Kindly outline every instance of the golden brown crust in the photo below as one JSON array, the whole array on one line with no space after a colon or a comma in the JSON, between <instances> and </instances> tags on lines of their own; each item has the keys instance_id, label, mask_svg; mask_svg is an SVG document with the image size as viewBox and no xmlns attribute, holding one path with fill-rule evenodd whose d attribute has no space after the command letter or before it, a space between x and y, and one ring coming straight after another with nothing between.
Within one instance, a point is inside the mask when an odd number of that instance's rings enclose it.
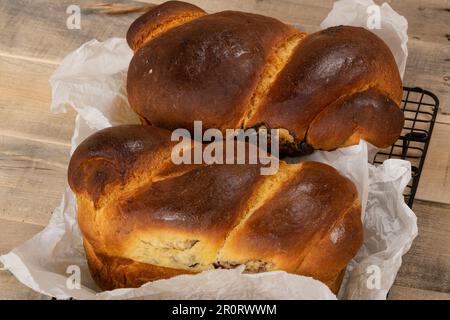
<instances>
[{"instance_id":1,"label":"golden brown crust","mask_svg":"<svg viewBox=\"0 0 450 320\"><path fill-rule=\"evenodd\" d=\"M221 258L236 264L243 263L247 260L255 260L272 261L274 268L284 270L295 273L299 265L317 242L324 237L352 206L358 207L356 187L347 179L339 175L335 169L325 164L314 162L304 162L301 168L278 188L274 190L271 198L261 206L240 226L231 233L220 253ZM326 270L322 270L317 273L322 276ZM343 265L334 275L334 278L342 269ZM327 264L319 264L317 269Z\"/></svg>"},{"instance_id":2,"label":"golden brown crust","mask_svg":"<svg viewBox=\"0 0 450 320\"><path fill-rule=\"evenodd\" d=\"M68 176L69 186L76 192L85 193L96 203L105 192L106 187L113 184L124 185L133 173L150 168L155 171L162 168L165 164L170 162L170 152L173 145L166 130L148 126L125 125L117 127L113 130L100 130L81 143L72 155L68 170L74 174Z\"/></svg>"},{"instance_id":3,"label":"golden brown crust","mask_svg":"<svg viewBox=\"0 0 450 320\"><path fill-rule=\"evenodd\" d=\"M166 32L161 36L151 41L137 52L130 63L127 82L128 97L131 105L135 111L153 125L172 130L178 128L192 129L194 120L202 120L204 128L217 128L221 130L228 128L238 128L246 112L252 96L267 62L278 47L282 45L287 39L299 32L274 19L254 14L227 11L201 17L179 27Z\"/></svg>"},{"instance_id":4,"label":"golden brown crust","mask_svg":"<svg viewBox=\"0 0 450 320\"><path fill-rule=\"evenodd\" d=\"M378 147L385 148L391 145L398 137L403 127L404 121L404 117L403 113L394 101L382 94L376 88L370 88L364 91L361 91L337 100L329 105L316 116L309 126L307 137L307 142L319 149L326 150L330 150L335 149L336 145L343 146L358 144L359 140L363 139Z\"/></svg>"},{"instance_id":5,"label":"golden brown crust","mask_svg":"<svg viewBox=\"0 0 450 320\"><path fill-rule=\"evenodd\" d=\"M340 99L346 101L355 94L371 88L376 90L379 94L372 99L373 104L382 104L388 97L398 109L402 94L402 88L401 81L395 61L387 45L371 32L362 28L345 26L330 28L310 35L303 39L297 47L291 59L281 72L257 111L247 125L251 127L261 122L272 128L285 128L289 130L296 140L301 141L306 138L311 124L318 115L336 101ZM389 140L389 144L393 144L400 134L400 130L395 126L395 135L386 136L386 130L380 130L372 132L370 127L366 128L367 135L362 134L361 138L371 135L375 143ZM374 105L375 111L382 114L376 117L386 119L393 118L403 123L403 114L392 108L378 108ZM339 136L341 132L332 130L328 127L322 127L323 135L330 136L334 135ZM358 127L370 124L363 113L359 118ZM338 141L331 141L327 150L345 146ZM327 142L322 140L316 141L312 140L312 146L317 149L321 149L321 144ZM351 99L346 105L347 109L358 108ZM333 113L329 116L338 126L340 119L333 119ZM343 121L352 121L349 116Z\"/></svg>"},{"instance_id":6,"label":"golden brown crust","mask_svg":"<svg viewBox=\"0 0 450 320\"><path fill-rule=\"evenodd\" d=\"M328 285L333 292L338 292L342 280L343 274L349 261L352 259L363 243L363 228L361 220L361 208L358 202L349 207L339 218L334 221L332 226L324 232L316 243L311 246L294 272L318 279ZM321 266L326 266L325 271Z\"/></svg>"},{"instance_id":7,"label":"golden brown crust","mask_svg":"<svg viewBox=\"0 0 450 320\"><path fill-rule=\"evenodd\" d=\"M130 47L134 51L136 51L161 33L206 14L203 10L191 4L178 1L168 1L151 9L133 22L127 33L127 41Z\"/></svg>"},{"instance_id":8,"label":"golden brown crust","mask_svg":"<svg viewBox=\"0 0 450 320\"><path fill-rule=\"evenodd\" d=\"M138 229L156 228L160 230L169 229L184 230L195 233L209 233L208 237L212 242L214 238L224 238L229 229L234 226L240 216L241 207L249 198L252 190L263 178L259 171L259 165L209 165L207 166L198 166L182 175L168 179L156 181L115 204L128 221L134 221ZM196 188L186 188L190 185Z\"/></svg>"},{"instance_id":9,"label":"golden brown crust","mask_svg":"<svg viewBox=\"0 0 450 320\"><path fill-rule=\"evenodd\" d=\"M171 150L170 131L147 126L131 125L104 129L85 140L74 153L69 165L69 183L77 198L78 220L84 239L89 263L94 278L102 289L130 286L138 286L144 282L184 273L195 273L214 268L230 268L243 263L248 272L280 270L313 276L333 288L341 272L360 247L362 231L358 198L354 185L329 166L314 162L289 165L281 161L278 173L271 176L260 175L260 165L174 165L168 156Z\"/></svg>"},{"instance_id":10,"label":"golden brown crust","mask_svg":"<svg viewBox=\"0 0 450 320\"><path fill-rule=\"evenodd\" d=\"M402 85L395 59L386 44L374 34L362 28L346 26L334 27L306 36L274 19L252 14L228 11L202 16L161 34L136 53L130 64L127 87L130 105L146 122L168 129L183 128L192 129L193 121L202 120L204 129L211 128L223 129L264 125L270 128L286 129L294 142L282 141L281 150L291 149L293 154L316 149L332 149L358 143L360 139L366 139L381 148L394 143L400 134L399 123L403 123L403 114L397 111L402 95ZM346 132L334 132L324 125L315 129L314 136L330 136L336 133L337 138L331 140L308 138L309 132L316 117L345 104L336 105L337 101L345 102L346 109L359 108L353 95L373 89L379 93L366 108L372 108L371 116L347 117L329 112L328 122L353 121L354 126L338 127ZM387 130L380 130L371 124L371 118L393 126ZM391 107L379 108L387 98ZM142 24L154 24L153 18L147 18ZM304 148L307 141L311 147Z\"/></svg>"}]
</instances>

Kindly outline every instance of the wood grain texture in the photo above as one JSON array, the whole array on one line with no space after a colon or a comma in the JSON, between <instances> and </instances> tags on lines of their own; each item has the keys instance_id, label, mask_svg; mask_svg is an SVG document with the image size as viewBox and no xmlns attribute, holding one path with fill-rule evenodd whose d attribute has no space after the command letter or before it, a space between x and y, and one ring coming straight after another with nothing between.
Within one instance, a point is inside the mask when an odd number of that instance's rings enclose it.
<instances>
[{"instance_id":1,"label":"wood grain texture","mask_svg":"<svg viewBox=\"0 0 450 320\"><path fill-rule=\"evenodd\" d=\"M29 239L44 227L31 224L17 222L0 219L0 234L2 235L0 238L0 255L4 254ZM36 292L35 292L21 283L8 271L0 270L0 299L47 299L49 298Z\"/></svg>"},{"instance_id":2,"label":"wood grain texture","mask_svg":"<svg viewBox=\"0 0 450 320\"><path fill-rule=\"evenodd\" d=\"M435 127L425 162L416 197L416 199L431 201L442 203L450 204L450 125L447 124L437 123Z\"/></svg>"},{"instance_id":3,"label":"wood grain texture","mask_svg":"<svg viewBox=\"0 0 450 320\"><path fill-rule=\"evenodd\" d=\"M66 26L66 8L74 1L22 0L0 1L0 254L8 251L40 230L41 226L46 224L54 207L58 205L66 180L66 170L74 114L53 115L49 112L50 100L49 77L66 54L93 38L100 40L115 36L124 37L129 25L139 14L131 14L112 16L100 14L84 8L100 1L77 1L82 9L81 30L69 30ZM438 118L416 199L427 201L416 201L414 209L418 216L419 235L405 259L389 299L449 299L450 287L449 283L450 211L450 187L450 116L440 113ZM450 1L426 0L389 0L392 7L409 20L409 57L404 81L406 85L423 87L436 93L441 101L441 111L450 113L450 29ZM325 18L333 4L333 0L229 0L191 0L196 4L210 12L226 10L238 10L270 15L309 32L318 31L320 22ZM19 283L8 272L0 272L0 298L32 298L37 299L42 297ZM145 2L158 3L165 2L160 0L150 0ZM132 1L113 1L123 3L132 3Z\"/></svg>"},{"instance_id":4,"label":"wood grain texture","mask_svg":"<svg viewBox=\"0 0 450 320\"><path fill-rule=\"evenodd\" d=\"M51 91L49 79L56 67L55 65L34 61L16 59L8 57L0 56L0 99L0 134L11 136L17 136L42 142L59 144L69 146L71 137L73 133L74 121L75 114L70 107L66 114L52 114L50 111Z\"/></svg>"},{"instance_id":5,"label":"wood grain texture","mask_svg":"<svg viewBox=\"0 0 450 320\"><path fill-rule=\"evenodd\" d=\"M387 300L450 300L450 294L448 293L439 292L419 289L394 285L391 289Z\"/></svg>"},{"instance_id":6,"label":"wood grain texture","mask_svg":"<svg viewBox=\"0 0 450 320\"><path fill-rule=\"evenodd\" d=\"M208 12L216 12L226 10L232 10L243 11L272 16L286 23L294 25L301 28L304 32L313 32L318 30L320 23L328 14L333 5L334 0L304 0L300 1L284 0L230 0L226 1L216 0L190 0L189 2L198 6ZM142 2L159 4L165 2L164 0L139 0Z\"/></svg>"},{"instance_id":7,"label":"wood grain texture","mask_svg":"<svg viewBox=\"0 0 450 320\"><path fill-rule=\"evenodd\" d=\"M0 218L9 220L27 222L45 226L54 208L59 204L61 196L67 183L66 170L69 158L69 147L65 146L9 136L0 135Z\"/></svg>"},{"instance_id":8,"label":"wood grain texture","mask_svg":"<svg viewBox=\"0 0 450 320\"><path fill-rule=\"evenodd\" d=\"M3 237L0 237L0 255L7 253L14 248L18 246L24 242L30 239L37 233L41 231L45 227L38 225L33 224L11 221L0 218L0 233Z\"/></svg>"},{"instance_id":9,"label":"wood grain texture","mask_svg":"<svg viewBox=\"0 0 450 320\"><path fill-rule=\"evenodd\" d=\"M407 66L404 79L407 86L418 86L430 89L439 96L441 103L441 111L450 114L450 4L449 0L433 1L390 0L389 2L394 10L405 16L408 21L408 33L409 39L408 46L409 54Z\"/></svg>"},{"instance_id":10,"label":"wood grain texture","mask_svg":"<svg viewBox=\"0 0 450 320\"><path fill-rule=\"evenodd\" d=\"M12 274L7 271L0 271L0 289L1 287L0 296L0 300L46 300L51 298L46 296L38 293L29 288L18 281Z\"/></svg>"},{"instance_id":11,"label":"wood grain texture","mask_svg":"<svg viewBox=\"0 0 450 320\"><path fill-rule=\"evenodd\" d=\"M450 231L450 206L431 202L416 200L414 204L413 209L418 218L418 227L419 233L410 250L403 258L403 262L394 284L401 286L432 291L450 293L450 243L449 239Z\"/></svg>"},{"instance_id":12,"label":"wood grain texture","mask_svg":"<svg viewBox=\"0 0 450 320\"><path fill-rule=\"evenodd\" d=\"M0 2L0 48L0 54L10 57L54 64L58 64L67 53L76 49L83 43L95 38L101 41L114 36L124 37L130 22L139 14L113 16L100 14L87 10L82 10L81 21L81 29L67 29L66 22L69 16L66 12L68 6L75 3L70 0L55 1L41 0L10 0ZM102 1L80 1L76 3L82 8Z\"/></svg>"},{"instance_id":13,"label":"wood grain texture","mask_svg":"<svg viewBox=\"0 0 450 320\"><path fill-rule=\"evenodd\" d=\"M404 84L407 86L419 86L433 91L438 97L440 101L440 113L450 113L450 41L445 40L446 44L441 42L445 41L437 38L435 42L420 40L422 38L411 36L409 42L409 53L407 66L404 78ZM450 12L447 20L450 20ZM444 117L441 119L448 119L448 117Z\"/></svg>"}]
</instances>

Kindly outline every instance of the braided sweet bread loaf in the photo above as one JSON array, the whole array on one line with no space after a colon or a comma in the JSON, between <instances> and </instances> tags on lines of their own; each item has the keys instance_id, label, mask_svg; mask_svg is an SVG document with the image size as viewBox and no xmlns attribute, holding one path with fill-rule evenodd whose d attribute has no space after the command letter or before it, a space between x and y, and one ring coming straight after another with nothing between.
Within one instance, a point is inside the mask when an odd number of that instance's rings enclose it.
<instances>
[{"instance_id":1,"label":"braided sweet bread loaf","mask_svg":"<svg viewBox=\"0 0 450 320\"><path fill-rule=\"evenodd\" d=\"M72 156L68 171L68 181L77 198L78 220L91 273L99 287L105 290L123 287L137 287L149 281L218 268L231 268L243 264L248 272L279 270L310 276L325 283L336 293L339 289L345 267L362 245L362 228L358 196L354 184L330 166L316 162L289 164L281 162L277 175L260 175L259 165L220 165L216 164L176 165L171 161L171 151L175 144L169 131L151 126L130 125L108 128L97 132L81 143Z\"/></svg>"},{"instance_id":2,"label":"braided sweet bread loaf","mask_svg":"<svg viewBox=\"0 0 450 320\"><path fill-rule=\"evenodd\" d=\"M204 128L232 129L264 126L271 129L280 129L281 149L285 154L297 155L311 152L315 149L329 150L355 144L362 138L378 147L386 147L394 143L400 134L404 121L403 114L399 108L402 95L402 84L394 58L386 44L374 34L362 28L344 26L334 27L308 35L269 17L253 14L229 11L207 14L198 7L183 2L171 1L154 8L136 20L131 26L127 35L128 44L135 52L128 71L127 89L130 105L140 116L144 122L166 129L186 128L192 130L193 120L202 120Z\"/></svg>"}]
</instances>

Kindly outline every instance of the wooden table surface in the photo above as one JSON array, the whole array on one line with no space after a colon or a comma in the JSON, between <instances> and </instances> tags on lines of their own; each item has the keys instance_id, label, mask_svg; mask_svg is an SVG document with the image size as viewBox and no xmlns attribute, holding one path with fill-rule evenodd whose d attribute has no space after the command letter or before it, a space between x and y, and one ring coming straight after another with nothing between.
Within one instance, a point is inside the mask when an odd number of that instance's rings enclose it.
<instances>
[{"instance_id":1,"label":"wooden table surface","mask_svg":"<svg viewBox=\"0 0 450 320\"><path fill-rule=\"evenodd\" d=\"M41 230L46 225L53 210L58 204L66 183L66 170L69 158L70 140L74 125L74 112L70 111L65 114L51 114L49 108L51 99L49 78L65 55L91 39L103 40L113 36L124 37L128 26L139 14L107 15L83 9L100 1L1 0L0 5L0 254L6 253ZM450 116L443 113L450 113L450 1L393 1L387 1L398 12L406 17L409 23L409 57L404 83L409 86L420 86L436 93L441 101L441 112L438 117L413 210L418 216L419 234L410 250L404 257L402 266L390 294L390 299L450 299ZM320 22L326 17L333 4L333 0L189 0L210 12L232 9L271 15L285 22L297 25L307 32L318 30ZM8 271L0 271L0 299L35 299L46 298L21 285ZM75 2L82 7L81 30L69 30L66 26L66 8ZM152 4L164 2L151 0Z\"/></svg>"}]
</instances>

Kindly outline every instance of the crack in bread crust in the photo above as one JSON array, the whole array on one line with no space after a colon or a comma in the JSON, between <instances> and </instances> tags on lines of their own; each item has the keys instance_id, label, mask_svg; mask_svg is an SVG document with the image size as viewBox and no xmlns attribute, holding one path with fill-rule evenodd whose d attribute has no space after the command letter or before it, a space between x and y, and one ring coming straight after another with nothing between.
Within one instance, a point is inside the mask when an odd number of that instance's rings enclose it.
<instances>
[{"instance_id":1,"label":"crack in bread crust","mask_svg":"<svg viewBox=\"0 0 450 320\"><path fill-rule=\"evenodd\" d=\"M306 35L306 33L299 32L292 36L279 46L268 60L259 80L257 85L254 90L248 107L248 111L240 123L241 123L240 127L245 128L247 123L251 118L252 116L257 110L262 101L271 87L277 76L283 69L291 58L295 49L301 41Z\"/></svg>"},{"instance_id":2,"label":"crack in bread crust","mask_svg":"<svg viewBox=\"0 0 450 320\"><path fill-rule=\"evenodd\" d=\"M303 167L302 163L294 165L287 165L283 162L280 162L280 169L277 175L267 176L264 182L258 186L258 188L254 191L252 196L249 200L247 206L244 210L244 212L241 216L240 220L229 230L222 244L217 253L217 260L219 263L222 259L222 251L226 245L228 240L233 234L237 232L242 225L245 225L246 221L263 205L273 197L275 196L275 193L271 193L271 189L276 188L276 186L285 183L294 177L295 173L300 171Z\"/></svg>"},{"instance_id":3,"label":"crack in bread crust","mask_svg":"<svg viewBox=\"0 0 450 320\"><path fill-rule=\"evenodd\" d=\"M127 41L131 49L135 52L147 43L171 29L189 22L197 18L207 14L203 10L191 4L178 1L169 1L152 8L133 22L130 27L127 34Z\"/></svg>"},{"instance_id":4,"label":"crack in bread crust","mask_svg":"<svg viewBox=\"0 0 450 320\"><path fill-rule=\"evenodd\" d=\"M204 14L199 13L197 14L189 14L181 15L176 18L168 19L155 26L149 30L144 30L138 35L133 39L133 49L135 52L145 45L149 42L166 32L176 27L180 26L189 22L195 19L204 15Z\"/></svg>"},{"instance_id":5,"label":"crack in bread crust","mask_svg":"<svg viewBox=\"0 0 450 320\"><path fill-rule=\"evenodd\" d=\"M360 208L360 203L358 199L356 199L353 203L347 210L343 212L339 219L336 219L331 227L324 231L322 235L318 237L317 238L313 243L309 244L308 249L305 253L304 251L303 257L300 262L298 266L296 268L297 270L301 269L302 265L307 258L317 247L322 241L325 237L329 235L330 230L332 230L340 223L346 218L347 214L352 212L352 210L356 208Z\"/></svg>"}]
</instances>

